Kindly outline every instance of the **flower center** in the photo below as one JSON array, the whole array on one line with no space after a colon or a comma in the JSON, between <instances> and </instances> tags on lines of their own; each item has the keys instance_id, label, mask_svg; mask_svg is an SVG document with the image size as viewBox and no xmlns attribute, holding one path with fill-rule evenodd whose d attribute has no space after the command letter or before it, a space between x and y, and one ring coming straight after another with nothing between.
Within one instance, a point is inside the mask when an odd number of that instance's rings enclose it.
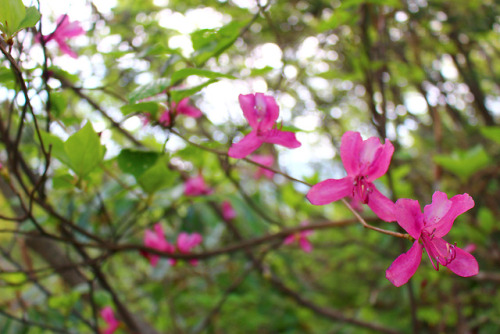
<instances>
[{"instance_id":1,"label":"flower center","mask_svg":"<svg viewBox=\"0 0 500 334\"><path fill-rule=\"evenodd\" d=\"M452 262L456 257L456 246L449 243L440 238L435 238L435 229L430 233L425 229L422 231L421 238L424 246L427 252L433 266L435 270L439 270L439 264L446 266ZM436 262L435 264L434 259Z\"/></svg>"},{"instance_id":2,"label":"flower center","mask_svg":"<svg viewBox=\"0 0 500 334\"><path fill-rule=\"evenodd\" d=\"M369 200L369 196L372 192L373 190L370 183L366 180L365 176L357 176L354 181L353 196L354 197L359 199L362 203L367 204Z\"/></svg>"}]
</instances>

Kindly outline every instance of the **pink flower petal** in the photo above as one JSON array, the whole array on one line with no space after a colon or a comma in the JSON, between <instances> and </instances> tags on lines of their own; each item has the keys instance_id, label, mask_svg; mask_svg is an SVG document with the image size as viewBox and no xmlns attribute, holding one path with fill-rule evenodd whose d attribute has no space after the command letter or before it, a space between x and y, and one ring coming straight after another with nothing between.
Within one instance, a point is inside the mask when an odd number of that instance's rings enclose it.
<instances>
[{"instance_id":1,"label":"pink flower petal","mask_svg":"<svg viewBox=\"0 0 500 334\"><path fill-rule=\"evenodd\" d=\"M254 94L250 94L244 95L240 94L238 99L239 99L240 106L243 112L244 116L247 120L249 124L253 129L257 129L259 124L259 116L257 113L255 109L255 96Z\"/></svg>"},{"instance_id":2,"label":"pink flower petal","mask_svg":"<svg viewBox=\"0 0 500 334\"><path fill-rule=\"evenodd\" d=\"M378 217L387 222L391 222L396 220L395 215L395 204L388 198L384 195L372 184L372 191L369 195L367 204Z\"/></svg>"},{"instance_id":3,"label":"pink flower petal","mask_svg":"<svg viewBox=\"0 0 500 334\"><path fill-rule=\"evenodd\" d=\"M450 230L455 220L458 216L472 208L475 204L471 196L465 193L463 194L454 196L450 199L451 205L447 213L442 217L440 221L434 225L426 226L426 228L435 229L435 237L441 237L447 234Z\"/></svg>"},{"instance_id":4,"label":"pink flower petal","mask_svg":"<svg viewBox=\"0 0 500 334\"><path fill-rule=\"evenodd\" d=\"M263 165L270 167L274 164L274 157L271 155L252 155L251 160ZM275 173L269 170L261 167L258 167L258 168L254 175L254 178L257 179L263 176L269 179L272 179Z\"/></svg>"},{"instance_id":5,"label":"pink flower petal","mask_svg":"<svg viewBox=\"0 0 500 334\"><path fill-rule=\"evenodd\" d=\"M195 107L188 105L189 99L190 98L183 98L178 104L176 108L177 113L180 114L195 118L198 118L202 116L202 112L198 109Z\"/></svg>"},{"instance_id":6,"label":"pink flower petal","mask_svg":"<svg viewBox=\"0 0 500 334\"><path fill-rule=\"evenodd\" d=\"M111 307L107 306L101 310L100 314L104 321L105 321L107 325L108 326L104 329L103 334L111 334L115 332L118 328L120 324L118 320L115 317L113 311Z\"/></svg>"},{"instance_id":7,"label":"pink flower petal","mask_svg":"<svg viewBox=\"0 0 500 334\"><path fill-rule=\"evenodd\" d=\"M357 132L349 131L343 134L341 141L340 150L341 159L348 175L353 177L358 175L359 170L359 156L361 149L363 141L360 134Z\"/></svg>"},{"instance_id":8,"label":"pink flower petal","mask_svg":"<svg viewBox=\"0 0 500 334\"><path fill-rule=\"evenodd\" d=\"M417 269L420 264L422 256L422 252L423 246L416 240L408 251L398 256L386 271L386 278L397 287L404 285L415 273Z\"/></svg>"},{"instance_id":9,"label":"pink flower petal","mask_svg":"<svg viewBox=\"0 0 500 334\"><path fill-rule=\"evenodd\" d=\"M244 158L253 152L260 147L263 143L261 139L257 137L256 132L257 131L253 131L248 134L241 140L237 143L235 143L229 148L228 155L231 157L238 159Z\"/></svg>"},{"instance_id":10,"label":"pink flower petal","mask_svg":"<svg viewBox=\"0 0 500 334\"><path fill-rule=\"evenodd\" d=\"M366 171L367 180L370 182L384 175L387 171L389 167L393 153L394 153L394 147L390 141L387 139L385 144L380 146L379 152L369 167Z\"/></svg>"},{"instance_id":11,"label":"pink flower petal","mask_svg":"<svg viewBox=\"0 0 500 334\"><path fill-rule=\"evenodd\" d=\"M307 253L311 252L313 248L312 249L312 245L307 238L301 235L300 239L299 240L299 244L303 251Z\"/></svg>"},{"instance_id":12,"label":"pink flower petal","mask_svg":"<svg viewBox=\"0 0 500 334\"><path fill-rule=\"evenodd\" d=\"M223 219L227 221L227 220L231 220L235 218L236 218L237 214L230 202L226 200L222 203L221 208Z\"/></svg>"},{"instance_id":13,"label":"pink flower petal","mask_svg":"<svg viewBox=\"0 0 500 334\"><path fill-rule=\"evenodd\" d=\"M287 131L283 131L276 129L269 130L264 136L259 136L262 140L264 142L281 145L291 149L301 147L301 143L296 139L295 133Z\"/></svg>"},{"instance_id":14,"label":"pink flower petal","mask_svg":"<svg viewBox=\"0 0 500 334\"><path fill-rule=\"evenodd\" d=\"M183 232L178 235L177 242L177 246L180 252L185 253L189 253L191 249L195 247L202 242L202 238L201 234L195 233L190 234Z\"/></svg>"},{"instance_id":15,"label":"pink flower petal","mask_svg":"<svg viewBox=\"0 0 500 334\"><path fill-rule=\"evenodd\" d=\"M463 277L467 277L477 275L479 270L477 261L474 256L463 250L457 247L455 248L456 254L455 259L449 263L446 267L456 274Z\"/></svg>"},{"instance_id":16,"label":"pink flower petal","mask_svg":"<svg viewBox=\"0 0 500 334\"><path fill-rule=\"evenodd\" d=\"M416 240L420 239L421 233L424 227L423 219L423 215L418 201L409 199L398 199L395 205L395 217L399 225Z\"/></svg>"},{"instance_id":17,"label":"pink flower petal","mask_svg":"<svg viewBox=\"0 0 500 334\"><path fill-rule=\"evenodd\" d=\"M359 174L366 175L368 171L371 166L378 158L382 151L382 146L378 137L371 137L363 141L359 155L359 161L360 169Z\"/></svg>"},{"instance_id":18,"label":"pink flower petal","mask_svg":"<svg viewBox=\"0 0 500 334\"><path fill-rule=\"evenodd\" d=\"M432 197L432 203L424 207L424 218L426 226L430 226L440 222L443 217L447 214L452 205L452 203L444 192L436 191Z\"/></svg>"},{"instance_id":19,"label":"pink flower petal","mask_svg":"<svg viewBox=\"0 0 500 334\"><path fill-rule=\"evenodd\" d=\"M72 50L67 44L66 42L58 38L55 39L62 53L66 54L73 58L78 58L78 57L77 53Z\"/></svg>"},{"instance_id":20,"label":"pink flower petal","mask_svg":"<svg viewBox=\"0 0 500 334\"><path fill-rule=\"evenodd\" d=\"M292 234L288 236L284 239L283 244L286 245L292 244L296 239L296 235L294 234Z\"/></svg>"},{"instance_id":21,"label":"pink flower petal","mask_svg":"<svg viewBox=\"0 0 500 334\"><path fill-rule=\"evenodd\" d=\"M204 180L202 175L201 174L197 176L189 179L185 182L185 187L184 194L187 196L195 196L208 195L212 193L213 191L214 190L207 186Z\"/></svg>"},{"instance_id":22,"label":"pink flower petal","mask_svg":"<svg viewBox=\"0 0 500 334\"><path fill-rule=\"evenodd\" d=\"M325 205L343 198L347 196L352 195L353 189L353 180L350 176L340 179L329 179L318 183L311 188L306 196L309 201L314 205Z\"/></svg>"},{"instance_id":23,"label":"pink flower petal","mask_svg":"<svg viewBox=\"0 0 500 334\"><path fill-rule=\"evenodd\" d=\"M255 106L258 112L260 110L264 110L264 114L261 119L259 126L259 130L266 131L272 129L279 116L279 107L276 102L274 98L270 96L267 96L261 93L255 93Z\"/></svg>"},{"instance_id":24,"label":"pink flower petal","mask_svg":"<svg viewBox=\"0 0 500 334\"><path fill-rule=\"evenodd\" d=\"M160 116L159 120L159 124L165 127L166 127L170 126L171 122L171 117L170 112L169 110L164 110Z\"/></svg>"},{"instance_id":25,"label":"pink flower petal","mask_svg":"<svg viewBox=\"0 0 500 334\"><path fill-rule=\"evenodd\" d=\"M57 20L58 24L56 30L56 34L61 37L70 38L85 34L85 32L78 21L71 22L69 21L69 17L66 15L62 15Z\"/></svg>"}]
</instances>

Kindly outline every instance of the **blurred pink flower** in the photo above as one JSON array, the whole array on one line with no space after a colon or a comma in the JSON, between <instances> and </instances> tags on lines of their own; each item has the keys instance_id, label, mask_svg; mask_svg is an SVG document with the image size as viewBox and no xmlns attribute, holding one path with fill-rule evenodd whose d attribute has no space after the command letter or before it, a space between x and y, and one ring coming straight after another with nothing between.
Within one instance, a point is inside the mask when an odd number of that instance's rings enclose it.
<instances>
[{"instance_id":1,"label":"blurred pink flower","mask_svg":"<svg viewBox=\"0 0 500 334\"><path fill-rule=\"evenodd\" d=\"M475 251L477 247L476 244L472 243L468 244L462 249L468 253L476 252Z\"/></svg>"},{"instance_id":2,"label":"blurred pink flower","mask_svg":"<svg viewBox=\"0 0 500 334\"><path fill-rule=\"evenodd\" d=\"M386 272L386 278L397 287L404 285L415 273L421 261L423 249L425 249L434 268L438 270L440 264L446 267L459 276L466 277L478 274L478 264L474 256L442 239L450 230L456 217L470 209L474 206L474 200L467 194L457 195L448 200L447 195L437 190L433 195L431 204L424 207L424 212L422 213L418 201L409 199L399 199L396 203L395 215L398 224L410 234L416 240L410 250L396 258Z\"/></svg>"},{"instance_id":3,"label":"blurred pink flower","mask_svg":"<svg viewBox=\"0 0 500 334\"><path fill-rule=\"evenodd\" d=\"M189 234L185 232L181 232L177 238L177 248L180 253L186 254L190 254L191 249L195 247L201 243L203 239L200 234L196 233ZM189 261L191 265L196 265L198 262L198 260L194 259ZM169 263L172 265L175 265L177 261L174 259L169 259Z\"/></svg>"},{"instance_id":4,"label":"blurred pink flower","mask_svg":"<svg viewBox=\"0 0 500 334\"><path fill-rule=\"evenodd\" d=\"M340 148L341 159L348 175L341 179L328 179L318 183L309 190L307 197L310 202L315 205L323 205L351 196L356 200L368 205L378 217L385 221L394 221L394 203L388 198L378 191L378 190L372 182L376 179L382 176L387 172L394 150L392 143L388 139L383 146L378 138L372 137L366 140L362 140L361 136L358 132L348 131L342 137Z\"/></svg>"},{"instance_id":5,"label":"blurred pink flower","mask_svg":"<svg viewBox=\"0 0 500 334\"><path fill-rule=\"evenodd\" d=\"M144 245L162 252L171 253L175 253L175 247L168 242L165 238L164 234L163 229L159 223L154 225L154 231L148 230L145 231L144 240ZM159 256L151 254L145 252L140 253L147 258L148 258L152 266L156 266L159 260Z\"/></svg>"},{"instance_id":6,"label":"blurred pink flower","mask_svg":"<svg viewBox=\"0 0 500 334\"><path fill-rule=\"evenodd\" d=\"M207 195L212 193L213 189L209 188L206 184L202 175L200 174L197 176L189 179L184 183L185 187L184 194L187 196L194 196Z\"/></svg>"},{"instance_id":7,"label":"blurred pink flower","mask_svg":"<svg viewBox=\"0 0 500 334\"><path fill-rule=\"evenodd\" d=\"M235 218L236 218L237 214L230 202L227 200L223 202L221 206L223 219L227 221L227 220L231 220Z\"/></svg>"},{"instance_id":8,"label":"blurred pink flower","mask_svg":"<svg viewBox=\"0 0 500 334\"><path fill-rule=\"evenodd\" d=\"M244 115L252 129L250 133L237 143L235 143L229 148L228 156L239 159L244 158L256 150L264 143L278 144L290 148L298 148L302 144L296 140L295 133L287 131L282 131L274 127L279 115L279 108L274 98L270 96L267 96L262 93L255 93L257 94L239 95L239 102Z\"/></svg>"},{"instance_id":9,"label":"blurred pink flower","mask_svg":"<svg viewBox=\"0 0 500 334\"><path fill-rule=\"evenodd\" d=\"M103 334L112 334L117 330L120 325L120 323L115 317L112 309L110 306L106 306L101 310L100 314L107 326L104 330Z\"/></svg>"},{"instance_id":10,"label":"blurred pink flower","mask_svg":"<svg viewBox=\"0 0 500 334\"><path fill-rule=\"evenodd\" d=\"M39 34L36 37L36 39L39 43L42 38L46 43L52 40L56 41L61 51L62 52L74 58L77 58L77 54L67 45L66 40L81 35L85 34L85 32L78 21L70 22L67 15L61 15L57 21L57 26L54 32L46 36Z\"/></svg>"},{"instance_id":11,"label":"blurred pink flower","mask_svg":"<svg viewBox=\"0 0 500 334\"><path fill-rule=\"evenodd\" d=\"M272 167L274 163L274 157L271 155L253 155L250 159L260 164L265 166ZM260 167L258 167L258 168L254 175L254 178L257 179L261 178L263 176L269 179L272 179L275 173L267 169Z\"/></svg>"},{"instance_id":12,"label":"blurred pink flower","mask_svg":"<svg viewBox=\"0 0 500 334\"><path fill-rule=\"evenodd\" d=\"M284 239L283 244L288 245L297 242L304 252L308 252L307 253L312 251L312 245L308 239L308 237L314 232L311 230L304 230L297 233L290 235ZM301 226L305 226L309 223L305 221L305 222L301 223Z\"/></svg>"},{"instance_id":13,"label":"blurred pink flower","mask_svg":"<svg viewBox=\"0 0 500 334\"><path fill-rule=\"evenodd\" d=\"M194 118L198 118L202 116L202 112L195 107L188 104L189 98L186 97L177 104L173 101L171 104L173 112L170 110L165 110L160 116L159 122L162 126L166 127L170 126L171 122L172 115L181 114L190 117Z\"/></svg>"}]
</instances>

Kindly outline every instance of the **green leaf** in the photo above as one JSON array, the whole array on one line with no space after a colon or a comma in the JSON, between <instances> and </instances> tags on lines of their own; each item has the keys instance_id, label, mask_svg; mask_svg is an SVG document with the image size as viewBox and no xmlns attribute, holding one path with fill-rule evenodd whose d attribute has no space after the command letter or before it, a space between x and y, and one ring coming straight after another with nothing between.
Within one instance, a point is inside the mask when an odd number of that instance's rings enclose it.
<instances>
[{"instance_id":1,"label":"green leaf","mask_svg":"<svg viewBox=\"0 0 500 334\"><path fill-rule=\"evenodd\" d=\"M60 117L64 112L65 111L68 104L67 97L68 96L59 92L52 92L50 95L50 99L52 107L52 114L57 117Z\"/></svg>"},{"instance_id":2,"label":"green leaf","mask_svg":"<svg viewBox=\"0 0 500 334\"><path fill-rule=\"evenodd\" d=\"M51 147L51 156L54 157L64 164L69 166L70 162L65 150L64 145L64 141L60 138L53 134L46 132L42 130L40 132L45 148L48 152L49 147Z\"/></svg>"},{"instance_id":3,"label":"green leaf","mask_svg":"<svg viewBox=\"0 0 500 334\"><path fill-rule=\"evenodd\" d=\"M207 86L213 83L219 81L215 79L211 79L204 83L193 87L191 88L180 90L175 90L171 91L171 96L173 101L177 103L178 102L184 98L187 97L191 96L200 91Z\"/></svg>"},{"instance_id":4,"label":"green leaf","mask_svg":"<svg viewBox=\"0 0 500 334\"><path fill-rule=\"evenodd\" d=\"M27 28L35 26L38 21L39 21L41 16L36 7L31 7L27 8L25 16L17 28L16 32L21 30Z\"/></svg>"},{"instance_id":5,"label":"green leaf","mask_svg":"<svg viewBox=\"0 0 500 334\"><path fill-rule=\"evenodd\" d=\"M171 78L171 82L176 83L192 75L194 75L211 79L215 79L223 77L224 78L235 79L233 76L207 70L194 68L184 68L172 74Z\"/></svg>"},{"instance_id":6,"label":"green leaf","mask_svg":"<svg viewBox=\"0 0 500 334\"><path fill-rule=\"evenodd\" d=\"M155 117L158 112L160 108L160 104L157 102L150 101L146 102L141 102L133 104L128 104L121 107L120 109L124 115L128 115L132 113L139 112L143 112L150 113L153 118Z\"/></svg>"},{"instance_id":7,"label":"green leaf","mask_svg":"<svg viewBox=\"0 0 500 334\"><path fill-rule=\"evenodd\" d=\"M13 36L17 30L16 29L20 24L25 16L26 10L22 0L0 0L0 29L7 35L7 39Z\"/></svg>"},{"instance_id":8,"label":"green leaf","mask_svg":"<svg viewBox=\"0 0 500 334\"><path fill-rule=\"evenodd\" d=\"M481 127L480 130L481 134L485 137L491 140L496 142L496 143L500 144L500 126L490 126L486 127Z\"/></svg>"},{"instance_id":9,"label":"green leaf","mask_svg":"<svg viewBox=\"0 0 500 334\"><path fill-rule=\"evenodd\" d=\"M133 92L129 94L128 98L131 103L133 103L138 101L158 94L166 90L170 85L171 81L167 78L161 78L150 83L136 88Z\"/></svg>"},{"instance_id":10,"label":"green leaf","mask_svg":"<svg viewBox=\"0 0 500 334\"><path fill-rule=\"evenodd\" d=\"M85 177L90 172L102 161L105 153L105 148L100 143L99 137L93 128L91 123L87 122L85 126L77 132L72 135L64 144L64 149L68 158L69 163L68 166L81 178Z\"/></svg>"},{"instance_id":11,"label":"green leaf","mask_svg":"<svg viewBox=\"0 0 500 334\"><path fill-rule=\"evenodd\" d=\"M458 176L463 182L470 178L473 174L487 166L491 163L490 157L481 146L477 146L467 151L458 150L449 155L434 155L434 161L445 169Z\"/></svg>"},{"instance_id":12,"label":"green leaf","mask_svg":"<svg viewBox=\"0 0 500 334\"><path fill-rule=\"evenodd\" d=\"M194 54L194 62L199 65L203 64L212 57L219 55L231 46L232 46L240 34L240 30L246 25L248 21L234 21L218 29L204 29L196 31L191 34L191 40L195 51Z\"/></svg>"},{"instance_id":13,"label":"green leaf","mask_svg":"<svg viewBox=\"0 0 500 334\"><path fill-rule=\"evenodd\" d=\"M137 179L145 172L155 164L160 156L160 153L148 151L141 151L129 149L123 149L117 157L117 161L120 168L123 172L132 175Z\"/></svg>"},{"instance_id":14,"label":"green leaf","mask_svg":"<svg viewBox=\"0 0 500 334\"><path fill-rule=\"evenodd\" d=\"M149 194L152 194L157 191L171 184L174 179L171 173L167 168L167 162L163 159L158 159L157 163L153 166L144 172L137 180L142 189Z\"/></svg>"}]
</instances>

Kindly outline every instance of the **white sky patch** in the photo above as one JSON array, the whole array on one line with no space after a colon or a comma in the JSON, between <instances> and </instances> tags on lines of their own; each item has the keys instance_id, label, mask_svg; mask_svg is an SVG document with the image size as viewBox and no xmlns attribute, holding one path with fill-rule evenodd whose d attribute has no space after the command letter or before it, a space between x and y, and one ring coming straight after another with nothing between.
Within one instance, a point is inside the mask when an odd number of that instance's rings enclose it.
<instances>
[{"instance_id":1,"label":"white sky patch","mask_svg":"<svg viewBox=\"0 0 500 334\"><path fill-rule=\"evenodd\" d=\"M441 62L441 66L440 71L444 78L448 79L449 80L456 80L458 77L458 71L455 66L453 62L453 61L449 55L443 55Z\"/></svg>"},{"instance_id":2,"label":"white sky patch","mask_svg":"<svg viewBox=\"0 0 500 334\"><path fill-rule=\"evenodd\" d=\"M245 63L248 68L263 68L267 66L274 68L280 68L283 66L282 59L283 54L280 48L277 44L273 43L267 43L257 46L252 52L250 56L246 59Z\"/></svg>"},{"instance_id":3,"label":"white sky patch","mask_svg":"<svg viewBox=\"0 0 500 334\"><path fill-rule=\"evenodd\" d=\"M202 90L202 98L199 104L200 109L212 123L219 125L230 121L236 124L245 124L246 120L244 119L243 114L239 105L238 98L239 94L246 94L253 93L249 87L247 82L236 80L223 80L212 84Z\"/></svg>"},{"instance_id":4,"label":"white sky patch","mask_svg":"<svg viewBox=\"0 0 500 334\"><path fill-rule=\"evenodd\" d=\"M301 147L294 149L283 148L276 146L279 150L279 159L281 166L286 166L286 170L291 176L302 180L304 177L313 175L316 171L312 164L317 163L324 163L333 159L336 155L335 150L326 136L322 136L316 133L297 132L296 135L298 141L302 143Z\"/></svg>"},{"instance_id":5,"label":"white sky patch","mask_svg":"<svg viewBox=\"0 0 500 334\"><path fill-rule=\"evenodd\" d=\"M297 116L294 120L294 126L302 130L307 131L311 131L315 130L319 127L321 120L321 119L317 113L309 113L305 115Z\"/></svg>"},{"instance_id":6,"label":"white sky patch","mask_svg":"<svg viewBox=\"0 0 500 334\"><path fill-rule=\"evenodd\" d=\"M305 62L307 58L310 58L315 56L318 52L319 42L317 38L313 36L310 36L305 39L302 44L299 48L297 52L297 57L304 62Z\"/></svg>"},{"instance_id":7,"label":"white sky patch","mask_svg":"<svg viewBox=\"0 0 500 334\"><path fill-rule=\"evenodd\" d=\"M427 111L427 104L425 99L421 94L414 92L409 92L404 95L404 100L405 106L410 113L418 115L421 114L425 114Z\"/></svg>"},{"instance_id":8,"label":"white sky patch","mask_svg":"<svg viewBox=\"0 0 500 334\"><path fill-rule=\"evenodd\" d=\"M162 10L157 13L157 19L160 26L169 29L176 30L183 34L189 34L199 29L213 29L221 27L230 21L230 17L226 16L210 7L206 7L202 8L197 8L189 10L184 14L167 9Z\"/></svg>"}]
</instances>

